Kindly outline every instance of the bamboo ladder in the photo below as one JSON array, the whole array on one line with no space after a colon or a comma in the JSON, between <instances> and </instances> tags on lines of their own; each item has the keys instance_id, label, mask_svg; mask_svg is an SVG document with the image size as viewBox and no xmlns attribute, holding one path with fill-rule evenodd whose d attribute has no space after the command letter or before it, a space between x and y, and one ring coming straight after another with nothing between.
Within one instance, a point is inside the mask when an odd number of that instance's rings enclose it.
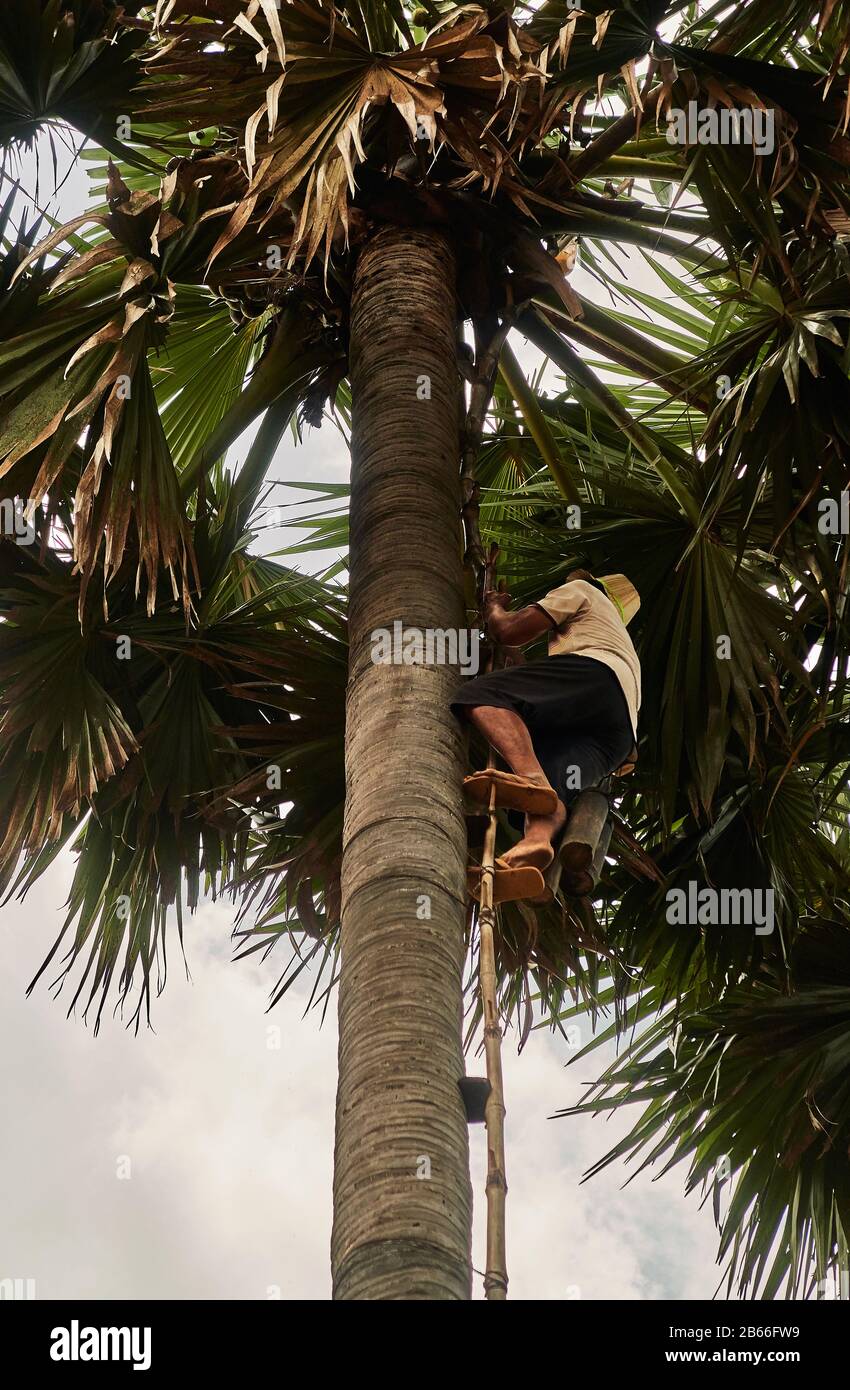
<instances>
[{"instance_id":1,"label":"bamboo ladder","mask_svg":"<svg viewBox=\"0 0 850 1390\"><path fill-rule=\"evenodd\" d=\"M502 1033L498 1011L494 929L495 925L494 890L496 829L496 784L491 786L488 810L488 823L483 846L480 897L478 913L479 947L479 982L483 1016L486 1069L490 1090L485 1107L485 1122L487 1138L487 1168L486 1191L487 1208L485 1298L489 1301L504 1301L507 1297L508 1278L506 1263L505 1209L507 1191L504 1136L505 1109L501 1052ZM493 586L498 550L492 546L484 569L482 594ZM488 770L496 764L491 746L488 757ZM492 667L498 648L494 646L494 655L488 664Z\"/></svg>"}]
</instances>

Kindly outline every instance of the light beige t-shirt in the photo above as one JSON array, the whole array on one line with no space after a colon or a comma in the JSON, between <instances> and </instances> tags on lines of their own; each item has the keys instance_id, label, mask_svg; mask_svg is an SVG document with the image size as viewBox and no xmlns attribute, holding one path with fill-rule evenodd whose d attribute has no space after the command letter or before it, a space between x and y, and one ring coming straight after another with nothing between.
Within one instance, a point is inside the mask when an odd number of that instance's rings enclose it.
<instances>
[{"instance_id":1,"label":"light beige t-shirt","mask_svg":"<svg viewBox=\"0 0 850 1390\"><path fill-rule=\"evenodd\" d=\"M607 665L617 677L626 698L633 732L637 740L637 724L641 698L641 676L639 659L618 610L606 594L585 580L572 580L548 592L537 604L559 626L549 636L548 652L550 656L571 653L593 658Z\"/></svg>"}]
</instances>

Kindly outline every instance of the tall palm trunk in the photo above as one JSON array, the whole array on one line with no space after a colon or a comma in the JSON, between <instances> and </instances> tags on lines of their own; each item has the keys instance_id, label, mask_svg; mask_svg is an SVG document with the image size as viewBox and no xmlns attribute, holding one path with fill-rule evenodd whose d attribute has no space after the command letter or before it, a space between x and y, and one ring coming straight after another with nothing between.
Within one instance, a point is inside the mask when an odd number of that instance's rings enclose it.
<instances>
[{"instance_id":1,"label":"tall palm trunk","mask_svg":"<svg viewBox=\"0 0 850 1390\"><path fill-rule=\"evenodd\" d=\"M464 955L465 835L461 801L461 738L447 704L458 681L457 667L374 663L372 633L401 620L407 627L456 630L463 624L454 259L446 239L431 230L383 228L361 252L355 276L351 320L352 444L350 656L346 746L347 792L344 839L338 1082L332 1253L336 1299L469 1299L471 1200L466 1122L457 1083L461 1074L461 985Z\"/></svg>"}]
</instances>

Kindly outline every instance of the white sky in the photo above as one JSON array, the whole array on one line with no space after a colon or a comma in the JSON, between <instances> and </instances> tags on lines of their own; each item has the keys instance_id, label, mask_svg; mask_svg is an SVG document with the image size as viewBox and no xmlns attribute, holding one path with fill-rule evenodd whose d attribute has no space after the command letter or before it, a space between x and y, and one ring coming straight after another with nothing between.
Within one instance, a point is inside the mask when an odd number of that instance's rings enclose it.
<instances>
[{"instance_id":1,"label":"white sky","mask_svg":"<svg viewBox=\"0 0 850 1390\"><path fill-rule=\"evenodd\" d=\"M330 1291L328 1260L336 1055L334 1009L321 1029L317 1011L302 1018L308 987L295 988L269 1016L263 1011L285 956L231 963L232 908L206 902L185 930L192 983L185 978L173 933L168 988L154 1006L154 1032L128 1033L119 1019L105 1018L99 1038L51 998L44 980L28 1000L23 994L59 929L74 862L66 853L22 904L10 904L0 913L0 1105L9 1122L0 1157L0 1278L33 1278L38 1298L269 1298L328 1298ZM549 1120L548 1115L577 1101L611 1054L600 1053L566 1071L567 1044L538 1031L517 1058L515 1036L505 1041L508 1259L511 1296L528 1299L686 1299L712 1296L717 1282L716 1237L709 1208L683 1197L684 1169L653 1183L645 1174L623 1191L627 1171L620 1165L580 1186L581 1173L627 1130L626 1118ZM288 437L270 474L276 478L342 481L349 472L342 438L327 424L297 449ZM470 1128L476 1210L474 1265L483 1269L485 1148L483 1125ZM80 211L86 199L84 174L74 169L49 209L62 218ZM42 156L39 192L44 199L52 188L52 164ZM578 268L573 283L590 297L599 297L595 281ZM25 186L35 189L33 164L24 162ZM636 254L642 286L656 291ZM269 1025L280 1029L279 1048L270 1047ZM468 1059L470 1074L483 1073L483 1061ZM527 368L537 359L521 350ZM247 438L234 451L244 457Z\"/></svg>"}]
</instances>

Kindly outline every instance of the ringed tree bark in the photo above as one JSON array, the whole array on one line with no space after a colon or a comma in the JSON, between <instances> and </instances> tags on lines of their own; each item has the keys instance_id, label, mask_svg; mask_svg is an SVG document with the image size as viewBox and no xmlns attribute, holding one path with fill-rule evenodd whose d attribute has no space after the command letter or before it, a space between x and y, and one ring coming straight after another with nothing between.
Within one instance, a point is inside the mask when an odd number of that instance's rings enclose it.
<instances>
[{"instance_id":1,"label":"ringed tree bark","mask_svg":"<svg viewBox=\"0 0 850 1390\"><path fill-rule=\"evenodd\" d=\"M461 1034L464 945L466 836L462 808L462 737L447 704L459 678L456 665L375 663L372 632L393 629L394 620L416 629L460 629L464 622L459 467L459 392L455 271L452 248L439 231L384 227L364 246L356 267L351 308L352 466L350 557L350 664L347 703L345 816L332 1266L336 1299L469 1299L471 1292L471 1197L466 1119L457 1083L463 1072Z\"/></svg>"}]
</instances>

